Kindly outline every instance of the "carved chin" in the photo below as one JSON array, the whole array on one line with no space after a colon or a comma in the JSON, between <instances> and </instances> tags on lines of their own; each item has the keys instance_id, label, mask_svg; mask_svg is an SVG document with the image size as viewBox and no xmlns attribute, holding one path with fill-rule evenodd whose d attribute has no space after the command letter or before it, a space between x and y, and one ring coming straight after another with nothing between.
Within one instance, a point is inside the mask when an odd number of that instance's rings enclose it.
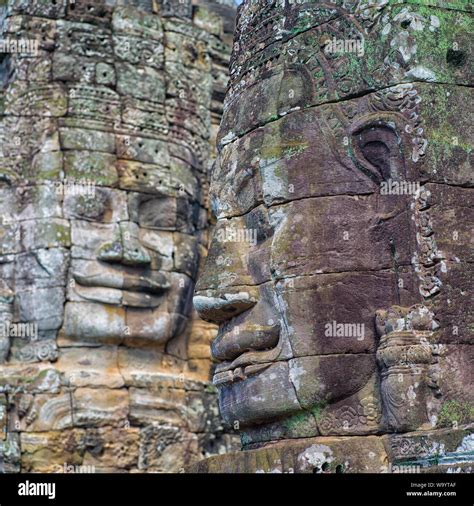
<instances>
[{"instance_id":1,"label":"carved chin","mask_svg":"<svg viewBox=\"0 0 474 506\"><path fill-rule=\"evenodd\" d=\"M253 365L219 373L214 376L214 383L219 387L221 411L227 423L234 425L237 420L242 427L275 421L302 411L310 412L313 407L323 404L328 406L344 400L345 405L358 404L360 399L356 396L366 388L373 390L373 379L377 369L374 354L336 354L330 355L296 357L266 365L258 363L259 370ZM352 372L341 381L342 374L348 371Z\"/></svg>"},{"instance_id":2,"label":"carved chin","mask_svg":"<svg viewBox=\"0 0 474 506\"><path fill-rule=\"evenodd\" d=\"M82 342L93 342L103 344L118 344L136 341L146 341L158 344L166 344L169 340L183 331L187 322L187 318L180 314L156 310L116 306L90 302L67 302L63 328L61 333L64 338L78 344Z\"/></svg>"},{"instance_id":3,"label":"carved chin","mask_svg":"<svg viewBox=\"0 0 474 506\"><path fill-rule=\"evenodd\" d=\"M219 399L221 414L227 423L233 425L237 422L242 426L252 425L263 421L267 422L276 419L287 416L302 409L301 408L295 394L295 390L290 380L288 362L276 362L261 372L236 382L225 384L219 387Z\"/></svg>"}]
</instances>

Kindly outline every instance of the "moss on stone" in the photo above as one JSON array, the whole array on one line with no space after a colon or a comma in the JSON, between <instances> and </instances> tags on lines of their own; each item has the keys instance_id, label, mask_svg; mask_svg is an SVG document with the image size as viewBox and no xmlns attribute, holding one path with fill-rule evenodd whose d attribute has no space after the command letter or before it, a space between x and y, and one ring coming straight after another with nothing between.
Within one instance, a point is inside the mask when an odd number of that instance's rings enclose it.
<instances>
[{"instance_id":1,"label":"moss on stone","mask_svg":"<svg viewBox=\"0 0 474 506\"><path fill-rule=\"evenodd\" d=\"M217 394L217 389L213 384L209 384L205 386L205 392L212 394Z\"/></svg>"},{"instance_id":2,"label":"moss on stone","mask_svg":"<svg viewBox=\"0 0 474 506\"><path fill-rule=\"evenodd\" d=\"M474 420L474 407L468 402L462 402L455 400L451 400L445 402L442 406L438 416L437 427L451 426L457 423L459 425L468 423Z\"/></svg>"},{"instance_id":3,"label":"moss on stone","mask_svg":"<svg viewBox=\"0 0 474 506\"><path fill-rule=\"evenodd\" d=\"M294 431L298 429L301 425L306 423L307 418L307 414L305 413L299 413L297 414L292 416L284 421L283 424L286 429L290 431Z\"/></svg>"},{"instance_id":4,"label":"moss on stone","mask_svg":"<svg viewBox=\"0 0 474 506\"><path fill-rule=\"evenodd\" d=\"M323 413L328 404L326 401L322 401L317 404L311 408L311 412L317 422L321 419Z\"/></svg>"}]
</instances>

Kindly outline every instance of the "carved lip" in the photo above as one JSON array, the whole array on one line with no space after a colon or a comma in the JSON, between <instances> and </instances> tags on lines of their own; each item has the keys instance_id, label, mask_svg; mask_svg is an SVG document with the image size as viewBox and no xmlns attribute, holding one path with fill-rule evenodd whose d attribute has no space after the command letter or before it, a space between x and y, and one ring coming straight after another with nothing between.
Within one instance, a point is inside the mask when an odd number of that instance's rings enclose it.
<instances>
[{"instance_id":1,"label":"carved lip","mask_svg":"<svg viewBox=\"0 0 474 506\"><path fill-rule=\"evenodd\" d=\"M244 367L238 367L232 370L227 370L223 372L215 373L213 377L213 384L216 386L222 386L237 382L238 381L245 381L249 377L258 374L272 365L272 361L271 363L255 364Z\"/></svg>"},{"instance_id":2,"label":"carved lip","mask_svg":"<svg viewBox=\"0 0 474 506\"><path fill-rule=\"evenodd\" d=\"M74 271L73 276L79 284L86 287L107 288L117 289L132 292L144 292L156 295L162 295L165 291L169 289L170 285L166 277L161 273L156 273L151 277L137 276L133 275L119 276L115 277L103 274L85 275Z\"/></svg>"},{"instance_id":3,"label":"carved lip","mask_svg":"<svg viewBox=\"0 0 474 506\"><path fill-rule=\"evenodd\" d=\"M277 345L272 349L260 351L249 351L242 354L232 361L222 362L217 366L213 378L213 384L216 386L221 386L239 381L244 381L249 377L258 374L273 364L278 358L282 350L283 343L281 333Z\"/></svg>"},{"instance_id":4,"label":"carved lip","mask_svg":"<svg viewBox=\"0 0 474 506\"><path fill-rule=\"evenodd\" d=\"M162 304L164 293L169 289L170 285L165 276L161 273L155 273L149 277L131 275L127 274L114 276L102 274L86 275L75 272L73 276L78 285L77 292L84 299L105 304L119 305L137 308L153 309L158 307ZM92 288L103 289L97 292Z\"/></svg>"}]
</instances>

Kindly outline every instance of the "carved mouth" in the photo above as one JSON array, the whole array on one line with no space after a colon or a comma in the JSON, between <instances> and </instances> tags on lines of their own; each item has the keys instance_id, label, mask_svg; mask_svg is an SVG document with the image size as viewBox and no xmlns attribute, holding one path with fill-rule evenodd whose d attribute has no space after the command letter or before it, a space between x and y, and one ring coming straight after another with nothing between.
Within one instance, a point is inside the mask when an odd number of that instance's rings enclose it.
<instances>
[{"instance_id":1,"label":"carved mouth","mask_svg":"<svg viewBox=\"0 0 474 506\"><path fill-rule=\"evenodd\" d=\"M263 371L269 367L277 360L281 353L282 347L281 333L277 345L272 349L260 351L249 351L242 354L232 361L220 363L216 368L212 383L216 386L222 386L240 381L245 381L248 377L253 376Z\"/></svg>"},{"instance_id":2,"label":"carved mouth","mask_svg":"<svg viewBox=\"0 0 474 506\"><path fill-rule=\"evenodd\" d=\"M245 380L249 377L257 374L268 368L273 363L268 363L264 364L259 364L249 365L245 367L238 367L232 370L228 370L220 373L215 373L213 377L213 384L216 386L222 386Z\"/></svg>"},{"instance_id":3,"label":"carved mouth","mask_svg":"<svg viewBox=\"0 0 474 506\"><path fill-rule=\"evenodd\" d=\"M77 291L80 296L86 299L97 302L121 305L139 308L156 308L162 303L164 293L169 289L170 285L167 279L163 274L158 272L149 277L139 276L126 274L126 275L111 276L108 274L101 274L85 275L74 271L73 278L78 284Z\"/></svg>"}]
</instances>

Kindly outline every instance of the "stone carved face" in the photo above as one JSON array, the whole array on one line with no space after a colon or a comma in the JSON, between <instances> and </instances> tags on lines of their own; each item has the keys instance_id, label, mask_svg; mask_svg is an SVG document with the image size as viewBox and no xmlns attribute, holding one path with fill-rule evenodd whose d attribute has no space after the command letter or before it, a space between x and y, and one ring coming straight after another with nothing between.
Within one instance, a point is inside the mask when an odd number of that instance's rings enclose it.
<instances>
[{"instance_id":1,"label":"stone carved face","mask_svg":"<svg viewBox=\"0 0 474 506\"><path fill-rule=\"evenodd\" d=\"M175 198L164 196L162 192L148 193L95 186L94 180L86 171L84 180L67 184L52 184L30 186L22 192L20 205L18 201L19 191L13 192L16 202L6 213L14 213L18 207L31 211L38 210L38 200L46 203L42 210L47 214L54 212L63 213L64 218L35 218L19 227L28 242L16 261L16 285L18 289L20 310L27 320L48 319L39 327L43 330L53 329L61 321L60 294L53 300L60 305L54 308L54 318L47 312L41 315L41 306L48 303L45 297L51 297L53 288L39 287L23 301L29 281L39 280L36 276L41 265L49 275L48 284L67 285L64 336L72 339L93 340L100 342L141 339L163 344L182 330L189 312L193 278L196 273L198 258L198 243L194 235L197 225L193 210L197 205L187 196ZM29 314L27 305L37 309L38 314ZM35 259L34 248L40 248ZM96 319L88 318L92 314Z\"/></svg>"},{"instance_id":2,"label":"stone carved face","mask_svg":"<svg viewBox=\"0 0 474 506\"><path fill-rule=\"evenodd\" d=\"M70 302L66 306L65 335L83 339L94 335L98 339L116 338L121 335L133 339L143 339L165 344L172 337L183 330L189 310L189 302L192 291L192 279L197 267L197 243L193 238L192 209L193 203L187 198L178 199L164 196L158 192L154 193L130 192L98 188L92 197L75 196L66 199L66 204L74 220L72 224L72 244L71 275L74 282L70 292ZM90 323L85 316L89 311L98 318ZM180 244L180 253L174 259L176 244ZM122 308L111 315L110 306Z\"/></svg>"},{"instance_id":3,"label":"stone carved face","mask_svg":"<svg viewBox=\"0 0 474 506\"><path fill-rule=\"evenodd\" d=\"M229 422L238 421L243 425L284 418L346 400L374 381L376 337L372 321L374 308L400 303L395 274L391 272L394 250L399 264L410 264L409 244L402 238L411 227L403 198L384 199L374 192L374 186L385 179L401 180L404 174L404 161L395 131L382 124L368 124L355 130L351 140L360 152L360 161L367 166L367 174L332 150L327 141L330 135L324 115L318 109L292 115L275 125L269 125L222 149L220 172L214 185L219 211L222 193L236 195L235 209L245 207L245 214L218 221L205 272L200 279L195 304L203 317L222 323L212 347L213 356L220 361L213 381L221 387L221 411ZM357 323L354 334L340 334L333 323ZM364 401L372 403L369 390Z\"/></svg>"},{"instance_id":4,"label":"stone carved face","mask_svg":"<svg viewBox=\"0 0 474 506\"><path fill-rule=\"evenodd\" d=\"M157 17L131 13L126 7L107 12L110 28L89 32L86 24L68 20L45 20L40 29L45 33L39 56L10 62L16 71L14 84L7 87L2 124L2 242L1 246L2 300L8 306L7 317L16 321L38 323L39 333L35 341L12 339L13 355L22 361L56 359L56 335L60 345L77 346L83 343L140 345L153 343L163 347L184 330L190 312L193 287L199 260L199 246L206 220L201 191L203 167L209 152L210 98L213 90L206 38L190 49L188 36L180 33L173 20L166 21L168 30L166 56L164 49L164 23ZM30 19L16 15L6 26L7 33L28 34ZM129 31L134 29L135 37L129 40Z\"/></svg>"},{"instance_id":5,"label":"stone carved face","mask_svg":"<svg viewBox=\"0 0 474 506\"><path fill-rule=\"evenodd\" d=\"M442 298L432 299L438 292L443 261L454 246L449 243L441 254L426 229L427 194L443 199L433 182L453 178L455 186L468 175L450 173L454 159L447 160L441 177L438 152L426 158L427 138L436 137L439 117L426 106L445 94L454 105L465 92L451 85L447 91L428 84L400 84L419 67L417 58L399 63L391 34L380 48L379 63L388 67L378 72L352 54L326 55L320 41L334 36L342 40L361 37L345 17L268 46L264 29L259 33L248 29L266 18L287 34L305 10L308 28L331 18L331 6L287 7L284 13L255 0L241 8L237 42L234 54L234 75L221 128L219 161L211 185L218 220L205 270L196 287L195 306L203 318L220 324L219 333L211 348L217 363L214 382L219 388L221 413L227 422L245 428L244 444L289 437L368 434L385 430L375 354L381 333L393 331L377 329L374 316L379 309L423 303L438 310L437 318L443 319ZM379 6L364 20L373 39L389 20L407 18L406 32L419 16ZM410 405L418 395L412 384L400 397ZM366 33L366 52L379 51ZM373 88L381 91L371 91L361 76L373 75ZM416 422L418 428L429 421L426 411ZM386 13L386 20L371 31L373 22ZM432 331L438 325L431 322L420 329ZM253 47L266 47L253 59ZM437 220L441 229L444 225L438 208Z\"/></svg>"}]
</instances>

